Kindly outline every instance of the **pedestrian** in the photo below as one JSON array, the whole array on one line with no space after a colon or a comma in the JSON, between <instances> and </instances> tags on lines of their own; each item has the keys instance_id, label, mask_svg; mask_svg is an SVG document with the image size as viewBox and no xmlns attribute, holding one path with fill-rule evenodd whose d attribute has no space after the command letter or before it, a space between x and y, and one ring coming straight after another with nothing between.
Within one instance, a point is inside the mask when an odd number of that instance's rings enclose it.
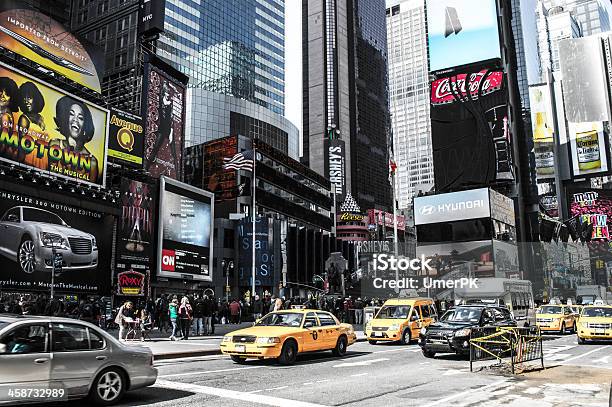
<instances>
[{"instance_id":1,"label":"pedestrian","mask_svg":"<svg viewBox=\"0 0 612 407\"><path fill-rule=\"evenodd\" d=\"M180 322L180 327L183 335L182 340L188 340L191 323L193 316L193 310L190 304L188 297L184 296L181 300L181 304L178 311L178 315Z\"/></svg>"},{"instance_id":2,"label":"pedestrian","mask_svg":"<svg viewBox=\"0 0 612 407\"><path fill-rule=\"evenodd\" d=\"M134 315L133 304L131 301L127 301L118 309L117 315L115 319L115 323L119 326L119 332L118 339L121 341L125 340L125 334L127 333L128 323L133 321Z\"/></svg>"},{"instance_id":3,"label":"pedestrian","mask_svg":"<svg viewBox=\"0 0 612 407\"><path fill-rule=\"evenodd\" d=\"M205 295L202 301L203 328L203 335L209 335L212 330L211 325L212 327L213 309L213 303L209 297Z\"/></svg>"},{"instance_id":4,"label":"pedestrian","mask_svg":"<svg viewBox=\"0 0 612 407\"><path fill-rule=\"evenodd\" d=\"M240 304L237 299L234 299L230 305L229 304L229 309L231 317L231 322L237 324L239 321L240 314L241 310L241 308Z\"/></svg>"},{"instance_id":5,"label":"pedestrian","mask_svg":"<svg viewBox=\"0 0 612 407\"><path fill-rule=\"evenodd\" d=\"M283 298L277 297L274 302L274 306L273 311L281 311L283 308Z\"/></svg>"},{"instance_id":6,"label":"pedestrian","mask_svg":"<svg viewBox=\"0 0 612 407\"><path fill-rule=\"evenodd\" d=\"M193 332L195 336L198 336L205 333L204 322L204 301L198 293L194 302L193 309Z\"/></svg>"},{"instance_id":7,"label":"pedestrian","mask_svg":"<svg viewBox=\"0 0 612 407\"><path fill-rule=\"evenodd\" d=\"M264 306L263 302L260 298L259 295L256 295L254 300L253 307L254 319L257 320L261 318L263 313L263 306Z\"/></svg>"},{"instance_id":8,"label":"pedestrian","mask_svg":"<svg viewBox=\"0 0 612 407\"><path fill-rule=\"evenodd\" d=\"M213 295L212 295L209 303L211 308L210 311L211 315L210 322L210 330L208 334L213 335L215 331L215 324L217 323L218 311L218 307L217 302Z\"/></svg>"},{"instance_id":9,"label":"pedestrian","mask_svg":"<svg viewBox=\"0 0 612 407\"><path fill-rule=\"evenodd\" d=\"M176 335L178 331L178 298L173 298L168 307L168 314L172 327L172 332L169 338L172 342L177 340Z\"/></svg>"},{"instance_id":10,"label":"pedestrian","mask_svg":"<svg viewBox=\"0 0 612 407\"><path fill-rule=\"evenodd\" d=\"M364 302L362 300L360 296L355 302L354 306L355 310L355 324L358 325L362 325L363 323Z\"/></svg>"}]
</instances>

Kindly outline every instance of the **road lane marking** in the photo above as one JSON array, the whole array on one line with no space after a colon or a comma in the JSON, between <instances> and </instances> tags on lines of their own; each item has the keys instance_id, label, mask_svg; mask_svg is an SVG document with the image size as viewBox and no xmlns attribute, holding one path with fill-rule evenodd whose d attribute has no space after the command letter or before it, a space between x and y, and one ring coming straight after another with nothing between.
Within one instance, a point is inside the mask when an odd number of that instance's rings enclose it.
<instances>
[{"instance_id":1,"label":"road lane marking","mask_svg":"<svg viewBox=\"0 0 612 407\"><path fill-rule=\"evenodd\" d=\"M168 377L179 377L197 375L228 372L234 371L254 369L263 368L266 366L247 366L245 367L241 367L224 369L205 371L188 372L184 373L168 374L157 376L161 378Z\"/></svg>"},{"instance_id":2,"label":"road lane marking","mask_svg":"<svg viewBox=\"0 0 612 407\"><path fill-rule=\"evenodd\" d=\"M490 388L498 386L507 382L507 379L503 379L496 382L474 389L469 389L465 391L452 395L442 399L438 400L426 405L425 407L429 407L441 404L445 404L449 401L463 396L472 393L477 392L481 392Z\"/></svg>"},{"instance_id":3,"label":"road lane marking","mask_svg":"<svg viewBox=\"0 0 612 407\"><path fill-rule=\"evenodd\" d=\"M290 387L288 386L278 386L280 387L269 388L265 389L265 391L269 391L280 390Z\"/></svg>"},{"instance_id":4,"label":"road lane marking","mask_svg":"<svg viewBox=\"0 0 612 407\"><path fill-rule=\"evenodd\" d=\"M368 375L368 373L360 373L358 374L354 374L349 377L359 377Z\"/></svg>"},{"instance_id":5,"label":"road lane marking","mask_svg":"<svg viewBox=\"0 0 612 407\"><path fill-rule=\"evenodd\" d=\"M419 349L408 348L410 349L398 349L382 350L371 352L374 354L380 353L397 352L403 352L401 351L408 352L416 352L420 351L420 347Z\"/></svg>"},{"instance_id":6,"label":"road lane marking","mask_svg":"<svg viewBox=\"0 0 612 407\"><path fill-rule=\"evenodd\" d=\"M544 358L545 360L554 361L558 361L566 358L572 356L572 354L566 353L560 353L548 354L544 353Z\"/></svg>"},{"instance_id":7,"label":"road lane marking","mask_svg":"<svg viewBox=\"0 0 612 407\"><path fill-rule=\"evenodd\" d=\"M552 348L545 348L544 347L543 352L545 356L548 355L557 353L565 351L576 347L577 346L569 345L559 345L561 346L556 346Z\"/></svg>"},{"instance_id":8,"label":"road lane marking","mask_svg":"<svg viewBox=\"0 0 612 407\"><path fill-rule=\"evenodd\" d=\"M598 351L607 348L605 347L599 347L601 348L597 348L577 356L567 359L561 363L566 363L580 358L588 355Z\"/></svg>"},{"instance_id":9,"label":"road lane marking","mask_svg":"<svg viewBox=\"0 0 612 407\"><path fill-rule=\"evenodd\" d=\"M306 382L302 384L305 386L313 385L315 383L313 382Z\"/></svg>"},{"instance_id":10,"label":"road lane marking","mask_svg":"<svg viewBox=\"0 0 612 407\"><path fill-rule=\"evenodd\" d=\"M609 360L610 356L605 356L599 359L593 361L595 362L599 362L604 364L608 364L609 362Z\"/></svg>"},{"instance_id":11,"label":"road lane marking","mask_svg":"<svg viewBox=\"0 0 612 407\"><path fill-rule=\"evenodd\" d=\"M158 380L154 387L157 387L176 390L180 390L193 393L210 395L228 399L240 400L246 402L281 407L291 406L292 407L326 407L320 404L311 403L264 395L251 392L243 392L207 386L163 380Z\"/></svg>"},{"instance_id":12,"label":"road lane marking","mask_svg":"<svg viewBox=\"0 0 612 407\"><path fill-rule=\"evenodd\" d=\"M321 383L328 382L331 380L327 379L323 379L325 380L319 380L314 383Z\"/></svg>"},{"instance_id":13,"label":"road lane marking","mask_svg":"<svg viewBox=\"0 0 612 407\"><path fill-rule=\"evenodd\" d=\"M378 358L380 359L375 359L367 360L359 362L347 362L332 366L332 367L336 368L343 367L368 366L374 363L380 362L383 361L387 361L390 359L386 358Z\"/></svg>"}]
</instances>

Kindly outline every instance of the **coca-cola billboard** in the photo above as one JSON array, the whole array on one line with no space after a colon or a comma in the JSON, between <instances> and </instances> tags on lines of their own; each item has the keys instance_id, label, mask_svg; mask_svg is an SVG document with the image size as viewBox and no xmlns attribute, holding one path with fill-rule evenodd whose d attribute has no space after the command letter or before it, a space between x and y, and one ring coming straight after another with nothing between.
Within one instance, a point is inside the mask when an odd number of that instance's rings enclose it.
<instances>
[{"instance_id":1,"label":"coca-cola billboard","mask_svg":"<svg viewBox=\"0 0 612 407\"><path fill-rule=\"evenodd\" d=\"M470 74L469 80L467 80L468 74L461 74L451 77L441 78L431 83L431 101L432 105L441 105L453 103L459 98L467 97L468 91L472 98L476 99L502 89L503 85L503 71L493 71L483 70L479 72Z\"/></svg>"}]
</instances>

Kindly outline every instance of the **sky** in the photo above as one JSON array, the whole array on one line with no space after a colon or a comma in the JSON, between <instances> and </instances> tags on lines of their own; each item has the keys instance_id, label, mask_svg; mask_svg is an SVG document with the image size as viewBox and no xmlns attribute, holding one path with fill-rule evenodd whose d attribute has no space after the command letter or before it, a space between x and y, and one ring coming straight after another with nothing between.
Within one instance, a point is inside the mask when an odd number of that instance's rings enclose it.
<instances>
[{"instance_id":1,"label":"sky","mask_svg":"<svg viewBox=\"0 0 612 407\"><path fill-rule=\"evenodd\" d=\"M285 115L300 130L300 148L301 150L302 124L302 20L301 15L302 13L301 0L285 0L285 61L286 69L285 76Z\"/></svg>"}]
</instances>

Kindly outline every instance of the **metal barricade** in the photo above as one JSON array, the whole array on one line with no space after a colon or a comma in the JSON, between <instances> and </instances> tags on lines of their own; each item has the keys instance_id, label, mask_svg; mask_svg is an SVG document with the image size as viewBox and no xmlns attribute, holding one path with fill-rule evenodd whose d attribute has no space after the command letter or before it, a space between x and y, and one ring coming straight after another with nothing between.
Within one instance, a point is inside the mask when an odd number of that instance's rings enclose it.
<instances>
[{"instance_id":1,"label":"metal barricade","mask_svg":"<svg viewBox=\"0 0 612 407\"><path fill-rule=\"evenodd\" d=\"M527 327L523 328L511 327L479 327L471 329L470 342L470 371L473 371L473 363L479 361L496 360L501 364L507 363L514 375L516 366L529 361L540 360L542 368L544 367L541 331L536 327Z\"/></svg>"}]
</instances>

